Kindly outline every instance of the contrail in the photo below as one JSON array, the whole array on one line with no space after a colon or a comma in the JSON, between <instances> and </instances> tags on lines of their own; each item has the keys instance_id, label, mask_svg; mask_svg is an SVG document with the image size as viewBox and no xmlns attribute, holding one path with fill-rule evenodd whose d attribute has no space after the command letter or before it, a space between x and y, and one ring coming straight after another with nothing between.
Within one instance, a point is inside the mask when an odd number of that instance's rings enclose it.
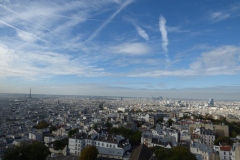
<instances>
[{"instance_id":1,"label":"contrail","mask_svg":"<svg viewBox=\"0 0 240 160\"><path fill-rule=\"evenodd\" d=\"M111 22L113 18L127 6L135 0L126 0L124 4L116 11L100 26L97 30L95 30L85 42L85 43L95 38L98 34L107 24Z\"/></svg>"},{"instance_id":2,"label":"contrail","mask_svg":"<svg viewBox=\"0 0 240 160\"><path fill-rule=\"evenodd\" d=\"M5 6L0 4L1 8L2 7L10 12L14 13L16 16L20 18L29 22L30 22L30 21L20 16L19 15L18 13L11 9ZM51 30L45 27L37 25L34 26L40 27L50 32Z\"/></svg>"},{"instance_id":3,"label":"contrail","mask_svg":"<svg viewBox=\"0 0 240 160\"><path fill-rule=\"evenodd\" d=\"M167 63L171 62L170 61L168 53L168 49L167 47L169 43L168 40L166 25L166 19L161 15L160 14L159 21L159 27L162 37L162 47L164 51L166 60Z\"/></svg>"},{"instance_id":4,"label":"contrail","mask_svg":"<svg viewBox=\"0 0 240 160\"><path fill-rule=\"evenodd\" d=\"M33 35L33 34L30 33L20 29L9 24L0 20L0 24L1 23L14 29L25 33L31 36L32 37L33 37L43 42L47 42L38 37Z\"/></svg>"}]
</instances>

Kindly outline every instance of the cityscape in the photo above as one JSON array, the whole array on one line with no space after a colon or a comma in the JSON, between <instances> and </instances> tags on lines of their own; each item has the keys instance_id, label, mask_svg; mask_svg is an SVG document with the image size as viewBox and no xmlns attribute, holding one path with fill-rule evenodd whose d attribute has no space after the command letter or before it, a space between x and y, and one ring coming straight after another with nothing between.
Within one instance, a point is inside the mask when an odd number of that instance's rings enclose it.
<instances>
[{"instance_id":1,"label":"cityscape","mask_svg":"<svg viewBox=\"0 0 240 160\"><path fill-rule=\"evenodd\" d=\"M159 157L148 148L160 147L166 149L170 149L178 147L184 147L198 160L203 159L214 160L219 159L238 160L240 153L240 101L215 101L211 98L204 100L178 100L160 96L158 97L135 98L131 97L108 97L86 96L72 96L42 95L32 94L31 88L29 94L1 94L0 99L0 147L1 158L5 154L8 148L21 145L23 142L28 144L37 143L43 143L50 151L46 159L78 159L82 150L88 146L95 146L98 150L97 159L104 159L119 160L117 159L132 160L138 159L138 155L150 153L145 159L158 159ZM134 134L134 138L128 135L128 131ZM229 141L221 140L222 137L228 138Z\"/></svg>"},{"instance_id":2,"label":"cityscape","mask_svg":"<svg viewBox=\"0 0 240 160\"><path fill-rule=\"evenodd\" d=\"M240 4L239 0L196 0L81 0L0 0L0 160L180 160L240 160Z\"/></svg>"}]
</instances>

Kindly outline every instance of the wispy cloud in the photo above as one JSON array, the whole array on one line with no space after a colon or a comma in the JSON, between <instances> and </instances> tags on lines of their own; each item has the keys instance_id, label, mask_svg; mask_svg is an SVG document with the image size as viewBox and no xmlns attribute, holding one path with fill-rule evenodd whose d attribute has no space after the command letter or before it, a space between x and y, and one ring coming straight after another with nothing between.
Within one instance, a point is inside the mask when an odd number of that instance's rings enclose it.
<instances>
[{"instance_id":1,"label":"wispy cloud","mask_svg":"<svg viewBox=\"0 0 240 160\"><path fill-rule=\"evenodd\" d=\"M240 72L240 64L239 60L240 54L240 47L238 46L224 46L216 48L215 48L209 51L201 53L201 55L195 60L190 64L188 68L184 68L175 70L156 70L147 72L145 71L140 71L132 73L131 73L127 76L134 77L153 77L174 76L187 76L206 75L210 76L217 75L230 75L239 74Z\"/></svg>"},{"instance_id":2,"label":"wispy cloud","mask_svg":"<svg viewBox=\"0 0 240 160\"><path fill-rule=\"evenodd\" d=\"M229 15L231 14L222 12L218 11L220 12L212 12L211 11L210 16L213 21L219 21L227 19L227 18L231 16Z\"/></svg>"},{"instance_id":3,"label":"wispy cloud","mask_svg":"<svg viewBox=\"0 0 240 160\"><path fill-rule=\"evenodd\" d=\"M23 53L22 51L18 52L11 49L6 46L0 45L0 59L4 62L0 64L0 77L14 77L31 78L35 78L44 77L48 75L52 76L57 75L69 75L90 76L104 74L104 68L97 68L92 65L88 65L69 55L65 55L57 53L45 51L37 51L33 52L29 51Z\"/></svg>"},{"instance_id":4,"label":"wispy cloud","mask_svg":"<svg viewBox=\"0 0 240 160\"><path fill-rule=\"evenodd\" d=\"M146 45L143 43L125 43L117 46L111 47L110 46L110 50L114 53L122 54L135 55L142 55L147 54L150 50L150 48Z\"/></svg>"},{"instance_id":5,"label":"wispy cloud","mask_svg":"<svg viewBox=\"0 0 240 160\"><path fill-rule=\"evenodd\" d=\"M135 24L134 25L139 35L147 41L149 40L149 37L147 33L140 27Z\"/></svg>"},{"instance_id":6,"label":"wispy cloud","mask_svg":"<svg viewBox=\"0 0 240 160\"><path fill-rule=\"evenodd\" d=\"M162 47L164 51L167 65L169 64L170 60L168 53L168 49L167 47L169 43L168 40L168 35L166 25L166 20L164 16L160 15L159 20L159 27L162 37Z\"/></svg>"},{"instance_id":7,"label":"wispy cloud","mask_svg":"<svg viewBox=\"0 0 240 160\"><path fill-rule=\"evenodd\" d=\"M167 26L167 31L170 32L182 33L186 33L191 31L185 30L183 30L179 27L173 27Z\"/></svg>"},{"instance_id":8,"label":"wispy cloud","mask_svg":"<svg viewBox=\"0 0 240 160\"><path fill-rule=\"evenodd\" d=\"M85 42L91 41L91 40L95 38L104 27L113 20L116 15L117 15L126 7L135 0L126 0L111 16L96 30L90 35Z\"/></svg>"},{"instance_id":9,"label":"wispy cloud","mask_svg":"<svg viewBox=\"0 0 240 160\"><path fill-rule=\"evenodd\" d=\"M207 15L210 19L211 21L216 22L222 21L230 18L234 18L239 17L240 11L239 13L240 9L240 3L239 2L235 3L229 3L229 5L226 5L223 9L211 11L207 13L209 14Z\"/></svg>"},{"instance_id":10,"label":"wispy cloud","mask_svg":"<svg viewBox=\"0 0 240 160\"><path fill-rule=\"evenodd\" d=\"M0 20L0 24L1 23L11 28L15 29L18 33L19 37L26 41L30 41L28 40L33 41L35 39L39 40L43 42L45 42L45 41L38 37L34 35L33 34L20 29L9 24Z\"/></svg>"},{"instance_id":11,"label":"wispy cloud","mask_svg":"<svg viewBox=\"0 0 240 160\"><path fill-rule=\"evenodd\" d=\"M168 52L168 48L167 47L169 43L168 42L168 38L166 26L166 20L164 16L163 18L162 14L159 18L159 27L162 37L162 46L163 50L167 53Z\"/></svg>"}]
</instances>

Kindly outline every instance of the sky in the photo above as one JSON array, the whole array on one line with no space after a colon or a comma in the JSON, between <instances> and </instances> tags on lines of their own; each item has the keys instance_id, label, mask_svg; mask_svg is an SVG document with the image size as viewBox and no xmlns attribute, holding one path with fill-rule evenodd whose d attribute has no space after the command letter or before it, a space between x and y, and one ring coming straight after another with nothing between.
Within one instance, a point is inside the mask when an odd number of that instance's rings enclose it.
<instances>
[{"instance_id":1,"label":"sky","mask_svg":"<svg viewBox=\"0 0 240 160\"><path fill-rule=\"evenodd\" d=\"M29 93L30 87L33 94L89 95L98 96L142 97L161 97L192 99L206 99L210 98L232 100L240 100L240 2L236 0L227 1L223 0L182 0L74 0L0 0L0 93Z\"/></svg>"}]
</instances>

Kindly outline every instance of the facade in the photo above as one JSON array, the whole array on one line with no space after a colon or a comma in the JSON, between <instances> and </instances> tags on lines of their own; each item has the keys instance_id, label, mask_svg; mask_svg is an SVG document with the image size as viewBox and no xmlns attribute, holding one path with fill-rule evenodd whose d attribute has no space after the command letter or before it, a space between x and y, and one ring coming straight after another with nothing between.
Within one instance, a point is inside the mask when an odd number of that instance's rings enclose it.
<instances>
[{"instance_id":1,"label":"facade","mask_svg":"<svg viewBox=\"0 0 240 160\"><path fill-rule=\"evenodd\" d=\"M166 148L171 148L175 146L177 146L177 140L178 134L173 132L167 133L169 132L165 132L165 131L159 134L158 134L156 130L152 130L152 132L146 131L148 132L143 132L141 138L141 144L143 144L147 146L147 147L151 147L158 146Z\"/></svg>"},{"instance_id":2,"label":"facade","mask_svg":"<svg viewBox=\"0 0 240 160\"><path fill-rule=\"evenodd\" d=\"M153 147L152 141L153 137L153 134L150 132L144 132L143 134L142 132L141 140L141 144L143 144L147 146L148 147Z\"/></svg>"},{"instance_id":3,"label":"facade","mask_svg":"<svg viewBox=\"0 0 240 160\"><path fill-rule=\"evenodd\" d=\"M231 160L231 146L220 146L219 154L220 158L220 160Z\"/></svg>"},{"instance_id":4,"label":"facade","mask_svg":"<svg viewBox=\"0 0 240 160\"><path fill-rule=\"evenodd\" d=\"M231 160L240 160L240 143L234 143L231 150Z\"/></svg>"},{"instance_id":5,"label":"facade","mask_svg":"<svg viewBox=\"0 0 240 160\"><path fill-rule=\"evenodd\" d=\"M94 145L98 149L100 158L101 157L105 157L122 159L122 158L127 151L131 149L131 145L128 140L123 137L119 135L101 134L95 134L87 135L86 133L82 133L72 138L69 138L69 146L70 154L75 155L80 155L82 149L87 146Z\"/></svg>"},{"instance_id":6,"label":"facade","mask_svg":"<svg viewBox=\"0 0 240 160\"><path fill-rule=\"evenodd\" d=\"M208 102L208 106L211 107L215 106L214 105L214 100L210 98Z\"/></svg>"},{"instance_id":7,"label":"facade","mask_svg":"<svg viewBox=\"0 0 240 160\"><path fill-rule=\"evenodd\" d=\"M200 159L205 160L214 160L219 159L219 156L215 153L213 149L205 144L191 141L190 148L191 153L196 155L196 157L200 157Z\"/></svg>"},{"instance_id":8,"label":"facade","mask_svg":"<svg viewBox=\"0 0 240 160\"><path fill-rule=\"evenodd\" d=\"M189 133L192 134L194 129L197 128L204 127L206 129L210 129L214 131L217 137L218 136L224 136L229 137L229 126L227 125L222 124L220 125L207 124L201 123L197 123L191 122L193 123L189 124Z\"/></svg>"},{"instance_id":9,"label":"facade","mask_svg":"<svg viewBox=\"0 0 240 160\"><path fill-rule=\"evenodd\" d=\"M211 147L214 145L215 135L215 134L212 130L203 128L201 128L200 131L200 135L201 143L203 143Z\"/></svg>"},{"instance_id":10,"label":"facade","mask_svg":"<svg viewBox=\"0 0 240 160\"><path fill-rule=\"evenodd\" d=\"M32 132L32 134L30 131L29 135L29 139L40 141L43 141L43 135L40 133L36 132Z\"/></svg>"}]
</instances>

